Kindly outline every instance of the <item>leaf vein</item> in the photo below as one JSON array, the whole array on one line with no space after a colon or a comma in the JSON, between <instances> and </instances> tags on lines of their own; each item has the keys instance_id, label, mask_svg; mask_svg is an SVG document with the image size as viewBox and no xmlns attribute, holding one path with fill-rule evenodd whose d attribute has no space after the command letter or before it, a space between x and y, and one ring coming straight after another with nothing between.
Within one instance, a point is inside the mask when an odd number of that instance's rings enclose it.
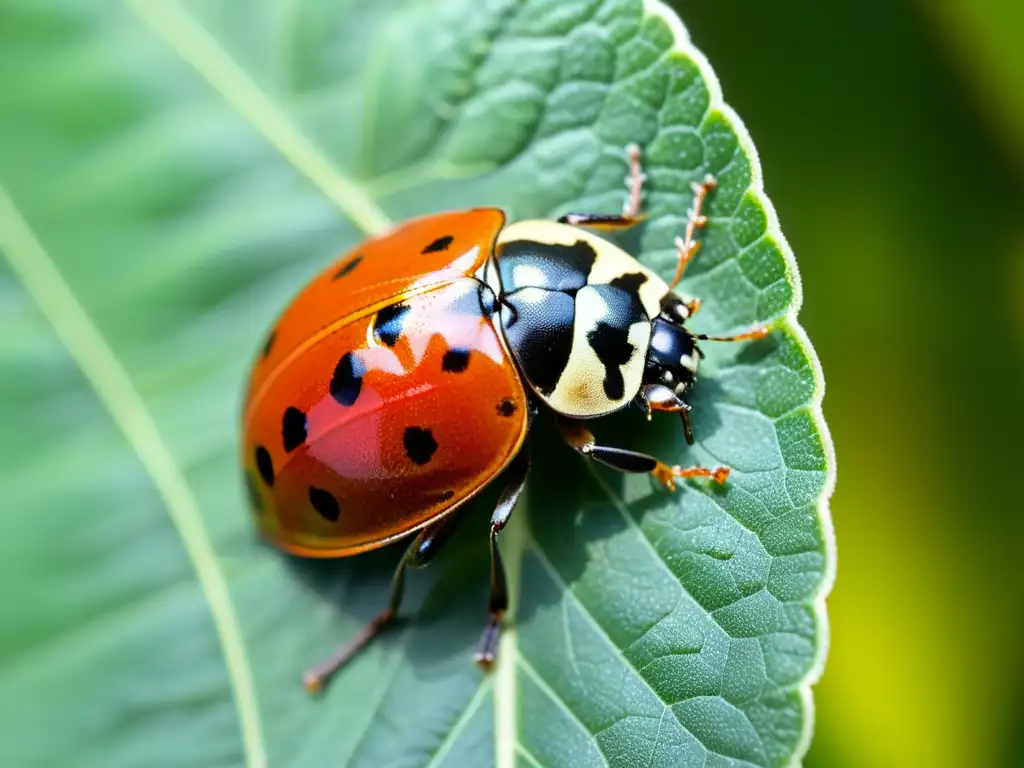
<instances>
[{"instance_id":1,"label":"leaf vein","mask_svg":"<svg viewBox=\"0 0 1024 768\"><path fill-rule=\"evenodd\" d=\"M594 628L612 647L622 651L605 629L593 616L587 607L571 588L536 541L534 541L532 549L538 561L556 584L562 588L563 592L571 597ZM624 655L620 654L621 661L666 708L671 710L671 706L650 684L631 661ZM684 731L689 734L707 750L706 745L684 725L672 709L673 716Z\"/></svg>"},{"instance_id":2,"label":"leaf vein","mask_svg":"<svg viewBox=\"0 0 1024 768\"><path fill-rule=\"evenodd\" d=\"M138 457L156 487L181 538L211 612L213 623L223 650L248 765L262 768L267 762L255 687L242 632L224 573L217 557L193 492L134 382L2 186L0 186L0 243L9 263Z\"/></svg>"},{"instance_id":3,"label":"leaf vein","mask_svg":"<svg viewBox=\"0 0 1024 768\"><path fill-rule=\"evenodd\" d=\"M557 705L585 732L593 736L598 735L584 724L576 713L571 709L566 701L544 680L533 666L520 654L517 661L518 665L534 683L545 694ZM599 744L596 744L606 765L608 765L608 761Z\"/></svg>"},{"instance_id":4,"label":"leaf vein","mask_svg":"<svg viewBox=\"0 0 1024 768\"><path fill-rule=\"evenodd\" d=\"M619 512L628 526L636 532L646 547L675 583L679 584L681 590L686 591L684 586L679 581L678 577L673 573L644 530L632 516L624 503L597 472L596 468L591 460L584 459L588 470L598 486L602 489L612 504ZM714 614L694 599L695 604L699 606L710 619L728 636L729 634L720 624ZM728 516L735 520L721 505L715 502L718 507Z\"/></svg>"},{"instance_id":5,"label":"leaf vein","mask_svg":"<svg viewBox=\"0 0 1024 768\"><path fill-rule=\"evenodd\" d=\"M517 742L516 747L516 751L537 768L546 768L529 750L520 743Z\"/></svg>"},{"instance_id":6,"label":"leaf vein","mask_svg":"<svg viewBox=\"0 0 1024 768\"><path fill-rule=\"evenodd\" d=\"M363 743L374 722L375 715L380 711L387 693L401 667L402 654L395 650L385 671L375 685L376 694L375 699L367 709L366 713L368 716L359 735L353 742L348 754L339 764L343 766L348 764L352 756ZM405 634L405 631L399 633L399 637Z\"/></svg>"},{"instance_id":7,"label":"leaf vein","mask_svg":"<svg viewBox=\"0 0 1024 768\"><path fill-rule=\"evenodd\" d=\"M240 67L214 38L182 6L172 2L153 3L142 0L124 0L127 6L157 35L163 39L245 118L303 174L318 187L366 234L374 234L391 226L390 220L359 182L341 172L329 158Z\"/></svg>"},{"instance_id":8,"label":"leaf vein","mask_svg":"<svg viewBox=\"0 0 1024 768\"><path fill-rule=\"evenodd\" d=\"M665 715L668 709L668 706L663 711L661 719L659 721L658 729L654 740L652 746L650 757L647 764L649 768L654 764L655 755L657 754L657 746L659 742ZM707 752L704 757L707 758Z\"/></svg>"},{"instance_id":9,"label":"leaf vein","mask_svg":"<svg viewBox=\"0 0 1024 768\"><path fill-rule=\"evenodd\" d=\"M482 704L487 694L492 690L493 686L491 682L493 678L488 677L483 681L469 701L438 748L433 755L426 768L434 768L442 764L444 758Z\"/></svg>"}]
</instances>

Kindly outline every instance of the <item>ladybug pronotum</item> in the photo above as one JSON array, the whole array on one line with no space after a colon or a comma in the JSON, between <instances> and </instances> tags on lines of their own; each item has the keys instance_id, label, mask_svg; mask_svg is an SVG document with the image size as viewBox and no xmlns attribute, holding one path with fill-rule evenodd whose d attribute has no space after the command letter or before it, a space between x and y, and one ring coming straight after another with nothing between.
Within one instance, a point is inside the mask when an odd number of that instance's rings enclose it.
<instances>
[{"instance_id":1,"label":"ladybug pronotum","mask_svg":"<svg viewBox=\"0 0 1024 768\"><path fill-rule=\"evenodd\" d=\"M484 666L493 661L508 596L497 540L524 486L530 464L524 442L532 420L539 415L553 416L567 444L584 456L624 472L649 473L671 491L678 478L708 477L724 483L729 469L671 466L645 454L597 443L585 422L634 404L646 410L680 413L687 441L693 443L685 398L695 381L700 357L699 340L737 341L765 336L765 326L729 338L694 335L684 325L700 306L673 291L699 246L693 235L707 223L700 210L715 181L710 176L693 186L694 200L683 237L677 238L678 266L670 284L614 244L591 232L622 230L638 223L643 182L638 148L630 146L629 194L622 215L571 213L556 221L527 220L509 224L500 208L481 208L414 219L362 244L317 276L284 311L253 365L244 407L242 449L245 482L258 528L267 539L288 552L311 557L343 557L376 548L410 534L416 534L396 572L388 606L357 637L304 677L307 688L314 692L394 618L401 602L405 568L425 566L443 545L460 516L451 514L502 473L505 484L490 527L491 589L487 620L475 657Z\"/></svg>"}]
</instances>

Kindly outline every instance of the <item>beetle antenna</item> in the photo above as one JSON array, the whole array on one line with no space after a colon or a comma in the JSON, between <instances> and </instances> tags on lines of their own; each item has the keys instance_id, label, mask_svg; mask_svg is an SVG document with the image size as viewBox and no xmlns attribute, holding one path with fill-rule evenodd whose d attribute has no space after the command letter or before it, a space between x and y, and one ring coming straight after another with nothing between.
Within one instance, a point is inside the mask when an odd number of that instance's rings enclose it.
<instances>
[{"instance_id":1,"label":"beetle antenna","mask_svg":"<svg viewBox=\"0 0 1024 768\"><path fill-rule=\"evenodd\" d=\"M707 340L715 341L734 342L760 339L766 337L772 330L771 326L766 324L758 326L746 332L734 335L722 336L702 334L694 334L695 338L702 341Z\"/></svg>"}]
</instances>

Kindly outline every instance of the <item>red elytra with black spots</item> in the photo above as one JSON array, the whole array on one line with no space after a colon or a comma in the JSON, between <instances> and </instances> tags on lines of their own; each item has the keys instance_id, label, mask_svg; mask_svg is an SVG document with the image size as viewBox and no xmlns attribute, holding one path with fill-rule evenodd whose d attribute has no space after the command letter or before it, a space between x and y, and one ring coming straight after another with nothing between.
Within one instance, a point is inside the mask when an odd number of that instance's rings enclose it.
<instances>
[{"instance_id":1,"label":"red elytra with black spots","mask_svg":"<svg viewBox=\"0 0 1024 768\"><path fill-rule=\"evenodd\" d=\"M273 328L252 370L244 407L242 453L246 484L260 531L278 547L306 557L340 557L375 548L425 526L475 495L501 472L519 450L527 433L527 394L491 320L493 296L473 274L484 264L506 219L498 208L426 216L364 243L315 278L288 307Z\"/></svg>"}]
</instances>

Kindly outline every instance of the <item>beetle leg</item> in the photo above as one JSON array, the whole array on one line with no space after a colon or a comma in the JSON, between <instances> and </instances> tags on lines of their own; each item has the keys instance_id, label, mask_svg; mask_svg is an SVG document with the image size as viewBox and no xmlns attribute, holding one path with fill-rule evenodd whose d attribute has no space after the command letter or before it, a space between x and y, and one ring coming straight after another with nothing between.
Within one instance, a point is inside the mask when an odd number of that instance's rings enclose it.
<instances>
[{"instance_id":1,"label":"beetle leg","mask_svg":"<svg viewBox=\"0 0 1024 768\"><path fill-rule=\"evenodd\" d=\"M641 212L644 182L647 176L642 172L641 159L641 151L638 145L631 144L626 147L629 164L629 172L625 180L629 191L621 214L568 213L559 218L558 222L578 226L585 226L606 231L622 230L634 226L645 218Z\"/></svg>"},{"instance_id":2,"label":"beetle leg","mask_svg":"<svg viewBox=\"0 0 1024 768\"><path fill-rule=\"evenodd\" d=\"M706 227L708 219L702 213L702 208L708 194L715 187L717 183L714 177L709 174L700 182L694 182L691 186L694 195L692 207L688 213L688 217L684 237L677 237L675 241L678 257L676 272L669 288L674 288L682 278L687 266L698 251L701 244L694 239L696 229ZM689 314L694 314L699 306L698 301Z\"/></svg>"},{"instance_id":3,"label":"beetle leg","mask_svg":"<svg viewBox=\"0 0 1024 768\"><path fill-rule=\"evenodd\" d=\"M678 465L670 466L647 454L610 446L598 445L593 435L583 423L563 417L558 417L558 424L564 440L580 454L620 471L630 473L649 473L669 491L675 490L675 480L685 478L707 477L718 483L723 483L728 478L730 471L728 467L721 466L711 469L699 466L683 467Z\"/></svg>"},{"instance_id":4,"label":"beetle leg","mask_svg":"<svg viewBox=\"0 0 1024 768\"><path fill-rule=\"evenodd\" d=\"M303 681L308 692L312 694L321 692L337 672L374 638L392 624L398 612L404 594L405 572L407 568L418 568L427 565L447 541L455 530L462 510L455 510L438 521L422 529L408 547L393 576L388 604L385 610L364 626L350 642L339 648L327 659L304 674Z\"/></svg>"},{"instance_id":5,"label":"beetle leg","mask_svg":"<svg viewBox=\"0 0 1024 768\"><path fill-rule=\"evenodd\" d=\"M509 465L506 484L492 516L490 535L491 568L490 575L490 593L488 609L488 621L483 632L475 654L475 662L488 668L494 660L500 635L501 622L508 608L508 595L506 575L497 541L498 534L506 525L524 488L530 464L528 452L524 446Z\"/></svg>"},{"instance_id":6,"label":"beetle leg","mask_svg":"<svg viewBox=\"0 0 1024 768\"><path fill-rule=\"evenodd\" d=\"M689 419L690 405L685 402L672 390L665 386L658 384L647 384L642 387L638 397L639 401L645 409L649 421L653 411L679 413L681 417L684 431L684 436L688 444L694 444L694 437Z\"/></svg>"}]
</instances>

